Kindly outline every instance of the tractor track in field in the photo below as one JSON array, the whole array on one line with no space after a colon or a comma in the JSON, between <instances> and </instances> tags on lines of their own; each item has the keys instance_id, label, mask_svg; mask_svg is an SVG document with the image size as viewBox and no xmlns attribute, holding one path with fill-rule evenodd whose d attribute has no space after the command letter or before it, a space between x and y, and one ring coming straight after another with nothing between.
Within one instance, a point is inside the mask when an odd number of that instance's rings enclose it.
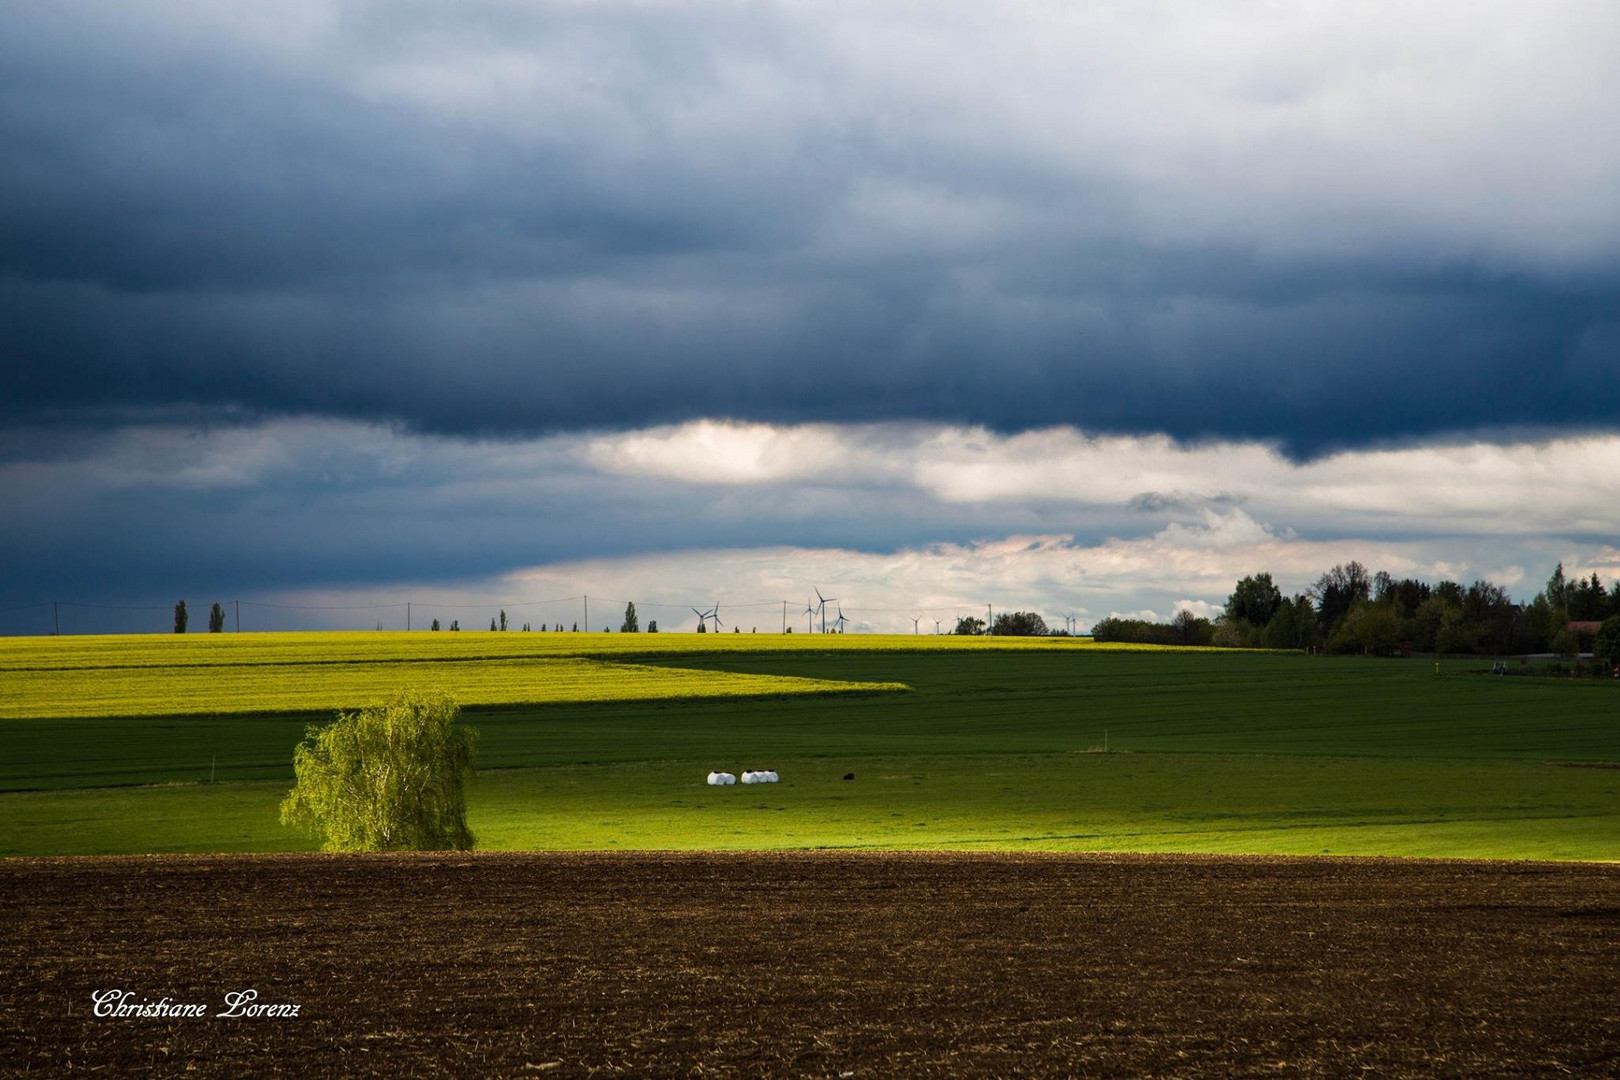
<instances>
[{"instance_id":1,"label":"tractor track in field","mask_svg":"<svg viewBox=\"0 0 1620 1080\"><path fill-rule=\"evenodd\" d=\"M1243 857L817 852L704 853L171 856L0 860L0 898L9 926L0 939L0 1075L54 1075L82 1071L161 1075L848 1076L1298 1075L1461 1076L1611 1075L1620 1070L1620 866L1588 864ZM204 1004L207 1017L96 1018L91 996L120 988L140 1000ZM298 1017L221 1018L227 993L251 989L262 1003L297 1003Z\"/></svg>"}]
</instances>

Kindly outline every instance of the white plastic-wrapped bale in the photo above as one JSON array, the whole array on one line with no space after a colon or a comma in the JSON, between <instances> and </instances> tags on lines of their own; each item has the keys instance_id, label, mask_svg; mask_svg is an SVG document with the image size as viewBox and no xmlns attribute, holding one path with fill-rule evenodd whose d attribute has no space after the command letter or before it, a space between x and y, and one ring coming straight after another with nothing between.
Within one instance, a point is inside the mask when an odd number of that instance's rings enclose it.
<instances>
[{"instance_id":1,"label":"white plastic-wrapped bale","mask_svg":"<svg viewBox=\"0 0 1620 1080\"><path fill-rule=\"evenodd\" d=\"M732 774L728 772L720 772L712 771L708 774L707 781L708 786L719 786L734 785L736 782L736 777Z\"/></svg>"},{"instance_id":2,"label":"white plastic-wrapped bale","mask_svg":"<svg viewBox=\"0 0 1620 1080\"><path fill-rule=\"evenodd\" d=\"M754 784L762 782L762 774L755 771L746 771L742 774L741 783L746 784Z\"/></svg>"},{"instance_id":3,"label":"white plastic-wrapped bale","mask_svg":"<svg viewBox=\"0 0 1620 1080\"><path fill-rule=\"evenodd\" d=\"M773 770L768 770L764 773L765 781L763 782L771 783L775 783L779 782L779 777L777 772Z\"/></svg>"}]
</instances>

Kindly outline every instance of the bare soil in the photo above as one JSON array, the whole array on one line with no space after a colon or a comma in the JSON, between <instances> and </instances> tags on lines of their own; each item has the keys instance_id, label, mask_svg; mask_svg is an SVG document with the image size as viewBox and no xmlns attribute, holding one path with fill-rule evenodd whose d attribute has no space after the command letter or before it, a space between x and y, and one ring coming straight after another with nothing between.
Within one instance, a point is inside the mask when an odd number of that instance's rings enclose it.
<instances>
[{"instance_id":1,"label":"bare soil","mask_svg":"<svg viewBox=\"0 0 1620 1080\"><path fill-rule=\"evenodd\" d=\"M1209 857L782 853L167 857L0 860L0 1071L12 1076L74 1073L244 1075L1023 1076L1158 1075L1595 1076L1620 1074L1620 866L1581 864ZM110 989L208 1006L205 1018L96 1018L91 995ZM298 1003L297 1018L220 1018L227 992L257 989L260 1003Z\"/></svg>"}]
</instances>

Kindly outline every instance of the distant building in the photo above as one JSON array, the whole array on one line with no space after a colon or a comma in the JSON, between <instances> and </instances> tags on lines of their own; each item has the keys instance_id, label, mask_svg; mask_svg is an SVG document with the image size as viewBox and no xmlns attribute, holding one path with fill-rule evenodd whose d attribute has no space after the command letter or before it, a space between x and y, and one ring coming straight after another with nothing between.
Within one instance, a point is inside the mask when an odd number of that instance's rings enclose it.
<instances>
[{"instance_id":1,"label":"distant building","mask_svg":"<svg viewBox=\"0 0 1620 1080\"><path fill-rule=\"evenodd\" d=\"M1602 626L1601 621L1571 621L1566 625L1566 630L1579 634L1595 636Z\"/></svg>"}]
</instances>

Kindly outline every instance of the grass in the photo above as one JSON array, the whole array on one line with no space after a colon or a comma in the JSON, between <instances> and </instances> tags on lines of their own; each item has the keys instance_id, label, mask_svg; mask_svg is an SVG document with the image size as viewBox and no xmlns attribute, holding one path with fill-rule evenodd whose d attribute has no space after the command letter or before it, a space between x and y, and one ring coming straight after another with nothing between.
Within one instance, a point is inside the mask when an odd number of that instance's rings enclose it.
<instances>
[{"instance_id":1,"label":"grass","mask_svg":"<svg viewBox=\"0 0 1620 1080\"><path fill-rule=\"evenodd\" d=\"M1039 649L941 647L925 635L909 653L887 638L876 649L781 649L776 634L758 648L637 657L647 678L809 680L834 685L904 682L912 693L855 696L581 701L466 710L482 737L470 815L483 847L694 847L861 846L1443 855L1620 859L1620 769L1563 767L1560 763L1620 763L1620 688L1608 683L1480 676L1480 663L1405 662L1244 653L1112 652L1071 642ZM291 779L290 756L308 718L255 714L236 716L21 718L0 725L0 853L281 850L304 846L274 812ZM314 665L302 656L248 666L270 679L275 671L523 666L513 658L476 666L465 658ZM715 768L776 767L785 782L761 788L706 789L702 776ZM405 635L333 635L332 657L374 638L385 654ZM487 641L548 635L482 634Z\"/></svg>"},{"instance_id":2,"label":"grass","mask_svg":"<svg viewBox=\"0 0 1620 1080\"><path fill-rule=\"evenodd\" d=\"M482 849L735 849L827 847L1201 852L1593 859L1620 858L1620 771L1561 767L1539 762L1111 753L805 758L773 760L784 780L774 785L709 789L696 762L645 762L612 767L581 765L483 771L471 790L468 816ZM313 845L276 821L285 783L259 782L14 793L1 796L0 855L303 850Z\"/></svg>"},{"instance_id":3,"label":"grass","mask_svg":"<svg viewBox=\"0 0 1620 1080\"><path fill-rule=\"evenodd\" d=\"M1477 676L1459 662L1437 677L1431 664L1282 655L1125 653L1058 653L767 655L687 658L677 672L713 670L766 677L826 678L836 684L900 680L914 692L871 697L809 695L761 700L673 700L555 704L533 708L468 708L466 716L480 731L480 765L486 768L669 760L724 764L785 757L1061 753L1109 744L1137 752L1620 761L1619 687L1606 683ZM227 779L291 779L290 756L310 717L246 715L222 720L210 716L9 720L0 724L0 790Z\"/></svg>"}]
</instances>

